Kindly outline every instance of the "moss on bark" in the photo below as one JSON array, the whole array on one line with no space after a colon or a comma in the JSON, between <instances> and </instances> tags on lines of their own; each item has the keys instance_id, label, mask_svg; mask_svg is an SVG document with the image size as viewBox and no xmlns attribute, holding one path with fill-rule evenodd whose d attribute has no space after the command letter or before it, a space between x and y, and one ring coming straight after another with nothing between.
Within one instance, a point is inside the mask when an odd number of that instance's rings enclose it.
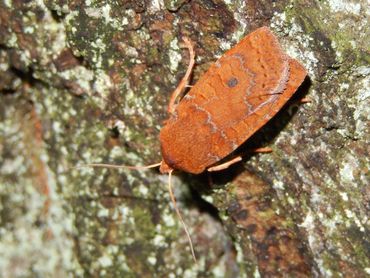
<instances>
[{"instance_id":1,"label":"moss on bark","mask_svg":"<svg viewBox=\"0 0 370 278\"><path fill-rule=\"evenodd\" d=\"M1 200L0 267L7 276L63 276L73 272L76 276L181 277L234 277L279 275L304 276L365 276L370 272L368 247L369 159L369 35L366 1L227 1L123 1L115 3L108 1L50 1L2 2L0 11L0 87L1 91L0 128L0 196ZM172 211L165 185L167 179L155 171L97 170L73 167L90 162L109 162L115 164L145 164L160 161L158 134L164 120L169 96L186 69L188 54L180 46L182 36L189 36L196 44L197 62L193 78L195 82L209 64L251 30L263 25L269 25L280 38L285 50L307 67L310 79L302 88L297 98L306 94L313 101L304 105L290 104L241 150L254 146L268 145L274 148L273 154L248 157L244 163L248 170L236 167L213 176L214 185L208 189L206 177L192 177L181 173L175 180L176 195L196 246L199 264L193 265L183 231ZM292 257L278 258L277 254L285 254L284 245L293 249ZM246 194L256 202L239 201Z\"/></svg>"}]
</instances>

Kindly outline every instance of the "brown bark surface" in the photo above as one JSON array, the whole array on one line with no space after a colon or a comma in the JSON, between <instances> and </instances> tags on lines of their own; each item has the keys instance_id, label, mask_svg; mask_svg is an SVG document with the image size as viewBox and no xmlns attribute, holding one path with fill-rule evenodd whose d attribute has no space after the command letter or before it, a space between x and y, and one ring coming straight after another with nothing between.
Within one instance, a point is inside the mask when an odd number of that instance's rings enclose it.
<instances>
[{"instance_id":1,"label":"brown bark surface","mask_svg":"<svg viewBox=\"0 0 370 278\"><path fill-rule=\"evenodd\" d=\"M369 8L366 1L335 0L321 1L168 0L150 1L47 1L3 1L0 6L0 271L4 277L64 277L68 275L80 277L365 277L370 273L369 235L369 84ZM194 241L198 264L193 263L186 238L172 207L166 187L167 178L156 171L141 171L75 168L83 163L148 164L160 162L158 135L163 122L167 118L166 109L169 97L186 70L189 53L180 47L182 37L187 35L194 43L197 56L193 82L197 81L210 64L247 34L261 26L269 26L279 38L284 50L307 67L309 78L298 93L296 101L306 95L312 102L303 105L292 102L237 151L247 154L252 148L269 146L274 150L271 154L245 155L242 163L211 176L177 173L174 180L175 194Z\"/></svg>"}]
</instances>

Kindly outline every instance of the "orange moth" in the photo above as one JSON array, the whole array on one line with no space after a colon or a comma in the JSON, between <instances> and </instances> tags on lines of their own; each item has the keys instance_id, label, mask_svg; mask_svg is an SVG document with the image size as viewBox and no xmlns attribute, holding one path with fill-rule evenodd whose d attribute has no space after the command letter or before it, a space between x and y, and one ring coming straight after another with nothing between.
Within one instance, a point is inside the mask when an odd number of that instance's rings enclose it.
<instances>
[{"instance_id":1,"label":"orange moth","mask_svg":"<svg viewBox=\"0 0 370 278\"><path fill-rule=\"evenodd\" d=\"M153 165L143 166L131 166L100 164L88 164L88 166L101 167L138 169L160 167L161 173L169 173L169 192L176 211L188 237L194 260L195 258L193 247L189 233L177 207L171 185L171 174L174 169L196 174L206 171L215 171L223 169L236 162L241 160L240 155L224 163L219 162L233 152L276 114L293 95L306 77L307 73L304 67L296 60L290 57L282 50L277 38L267 27L262 27L246 36L236 45L221 56L200 78L197 82L180 101L180 96L186 87L192 71L195 56L192 44L189 39L183 38L190 54L190 61L186 74L172 95L168 109L169 117L161 131L159 138L161 147L162 161Z\"/></svg>"}]
</instances>

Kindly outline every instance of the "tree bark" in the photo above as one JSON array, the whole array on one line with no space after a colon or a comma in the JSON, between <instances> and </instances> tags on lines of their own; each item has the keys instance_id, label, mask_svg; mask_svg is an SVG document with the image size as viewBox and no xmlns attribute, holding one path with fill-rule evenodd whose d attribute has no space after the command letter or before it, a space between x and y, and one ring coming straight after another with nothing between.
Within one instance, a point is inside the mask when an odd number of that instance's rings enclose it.
<instances>
[{"instance_id":1,"label":"tree bark","mask_svg":"<svg viewBox=\"0 0 370 278\"><path fill-rule=\"evenodd\" d=\"M369 226L369 79L369 8L366 1L262 1L183 0L137 1L47 1L5 1L0 4L0 153L0 254L0 269L5 277L32 276L183 277L364 277L370 275ZM158 134L167 116L166 111L169 97L186 70L189 55L181 46L181 38L186 35L195 44L196 62L192 84L225 51L238 42L242 37L260 26L269 26L279 38L284 50L307 68L309 77L296 94L295 101L305 96L311 100L307 105L292 101L259 132L237 150L246 154L251 148L268 146L274 150L271 154L246 155L242 162L220 173L196 176L175 172L174 185L178 203L194 242L198 263L194 265L182 226L173 211L166 185L168 178L154 170L140 171L130 170L94 169L78 166L92 162L133 165L149 164L161 161Z\"/></svg>"}]
</instances>

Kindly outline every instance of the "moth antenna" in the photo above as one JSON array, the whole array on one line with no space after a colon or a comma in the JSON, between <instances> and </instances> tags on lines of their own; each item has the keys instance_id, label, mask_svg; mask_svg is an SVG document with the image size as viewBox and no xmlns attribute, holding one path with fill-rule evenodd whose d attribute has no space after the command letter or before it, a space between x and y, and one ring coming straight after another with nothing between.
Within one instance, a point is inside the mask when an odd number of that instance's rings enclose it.
<instances>
[{"instance_id":1,"label":"moth antenna","mask_svg":"<svg viewBox=\"0 0 370 278\"><path fill-rule=\"evenodd\" d=\"M188 239L189 244L194 262L197 262L195 254L192 240L188 229L179 210L177 206L177 203L174 194L173 194L171 178L172 178L172 170L169 171L168 182L168 188L171 200L174 206L177 215L181 222ZM87 167L101 168L122 169L120 168L127 169L131 169L136 170L153 168L161 166L161 162L153 164L142 166L117 165L110 164L94 163L86 164L77 166L76 168Z\"/></svg>"},{"instance_id":2,"label":"moth antenna","mask_svg":"<svg viewBox=\"0 0 370 278\"><path fill-rule=\"evenodd\" d=\"M137 170L148 169L158 167L161 165L161 162L157 163L148 165L140 166L119 165L108 164L94 163L85 164L77 166L76 168L87 167L102 168L121 169L128 169Z\"/></svg>"},{"instance_id":3,"label":"moth antenna","mask_svg":"<svg viewBox=\"0 0 370 278\"><path fill-rule=\"evenodd\" d=\"M197 262L197 260L195 254L192 240L190 236L190 234L187 227L179 210L177 206L176 200L174 194L173 194L171 178L172 176L172 171L174 170L170 170L168 174L169 174L168 179L168 188L171 200L174 206L175 211L182 224L184 230L187 236L193 259L196 264Z\"/></svg>"}]
</instances>

